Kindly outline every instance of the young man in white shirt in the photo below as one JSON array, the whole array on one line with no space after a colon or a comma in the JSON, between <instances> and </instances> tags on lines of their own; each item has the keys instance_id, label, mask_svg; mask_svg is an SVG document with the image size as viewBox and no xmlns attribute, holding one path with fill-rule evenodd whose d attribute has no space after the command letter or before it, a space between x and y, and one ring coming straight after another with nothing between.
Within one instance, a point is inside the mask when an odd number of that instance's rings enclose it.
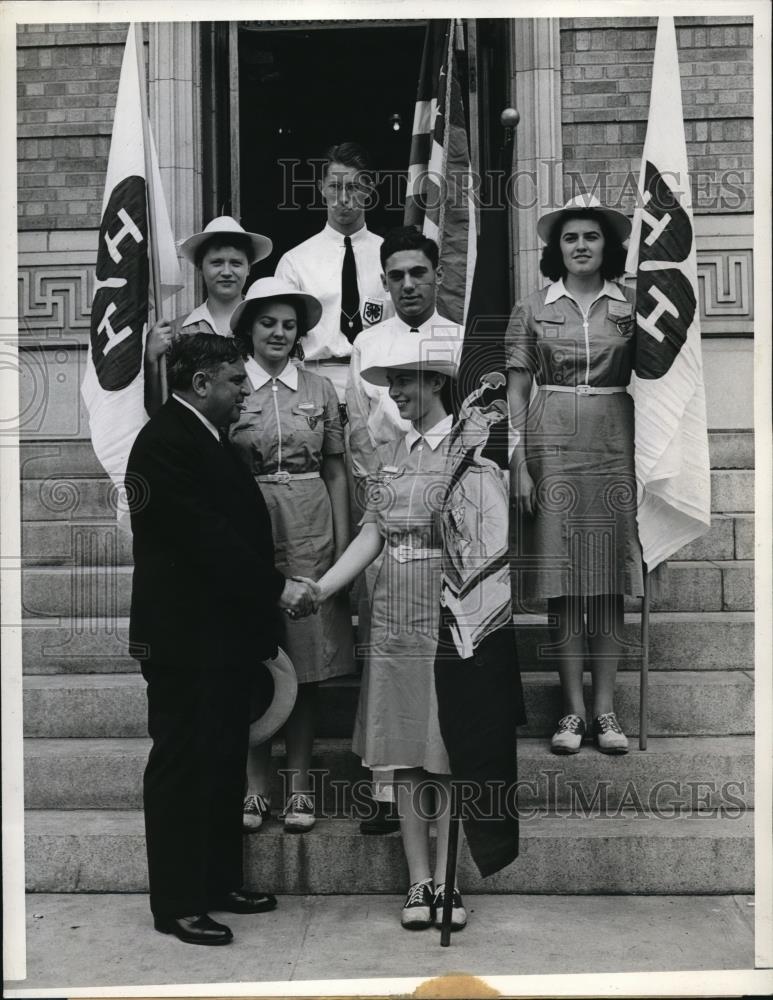
<instances>
[{"instance_id":1,"label":"young man in white shirt","mask_svg":"<svg viewBox=\"0 0 773 1000\"><path fill-rule=\"evenodd\" d=\"M396 315L360 334L354 343L346 392L354 480L360 480L374 471L375 447L406 432L409 426L401 417L387 390L364 381L359 373L367 367L387 364L396 342L403 336L418 336L424 339L457 340L460 353L464 329L436 312L437 287L442 277L437 244L412 226L391 229L384 239L380 251L383 287L389 294Z\"/></svg>"},{"instance_id":2,"label":"young man in white shirt","mask_svg":"<svg viewBox=\"0 0 773 1000\"><path fill-rule=\"evenodd\" d=\"M304 338L305 365L331 379L342 401L346 384L353 341L361 331L387 318L392 312L390 300L382 284L379 251L382 239L365 226L365 210L373 194L373 182L366 152L359 144L347 142L332 146L327 152L322 179L317 184L327 208L327 221L323 230L285 253L277 265L276 276L301 291L314 295L323 305L322 319Z\"/></svg>"}]
</instances>

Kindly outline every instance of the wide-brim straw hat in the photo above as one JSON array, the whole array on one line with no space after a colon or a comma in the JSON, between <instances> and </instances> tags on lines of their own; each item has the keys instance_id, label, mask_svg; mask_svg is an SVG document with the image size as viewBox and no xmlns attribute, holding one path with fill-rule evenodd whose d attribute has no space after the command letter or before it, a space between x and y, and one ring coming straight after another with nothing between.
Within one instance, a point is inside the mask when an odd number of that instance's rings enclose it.
<instances>
[{"instance_id":1,"label":"wide-brim straw hat","mask_svg":"<svg viewBox=\"0 0 773 1000\"><path fill-rule=\"evenodd\" d=\"M462 343L461 339L442 338L437 336L405 333L399 335L392 342L386 357L381 365L367 367L361 371L361 377L372 385L388 386L387 374L396 370L436 372L453 379L458 377L459 365Z\"/></svg>"},{"instance_id":2,"label":"wide-brim straw hat","mask_svg":"<svg viewBox=\"0 0 773 1000\"><path fill-rule=\"evenodd\" d=\"M568 200L562 208L547 213L539 218L537 225L537 232L541 240L547 244L555 226L566 213L587 210L592 210L603 216L622 242L629 238L631 231L631 221L621 212L603 206L596 197L590 194L580 194Z\"/></svg>"},{"instance_id":3,"label":"wide-brim straw hat","mask_svg":"<svg viewBox=\"0 0 773 1000\"><path fill-rule=\"evenodd\" d=\"M294 667L287 653L280 646L276 658L261 662L253 684L253 692L254 700L263 704L270 697L268 707L254 719L251 711L251 721L249 733L249 742L251 746L256 746L267 741L284 725L294 706L297 694L297 679Z\"/></svg>"},{"instance_id":4,"label":"wide-brim straw hat","mask_svg":"<svg viewBox=\"0 0 773 1000\"><path fill-rule=\"evenodd\" d=\"M251 265L269 256L273 248L273 241L265 235L245 231L236 220L229 216L222 216L214 219L207 224L202 232L194 234L182 242L179 248L182 255L191 262L195 264L196 254L201 244L216 236L240 235L248 237L252 246L252 255L249 261Z\"/></svg>"},{"instance_id":5,"label":"wide-brim straw hat","mask_svg":"<svg viewBox=\"0 0 773 1000\"><path fill-rule=\"evenodd\" d=\"M291 302L304 311L306 321L305 325L307 331L316 326L322 316L322 306L317 298L307 293L300 292L290 284L275 277L267 277L256 280L249 288L244 298L231 315L230 322L231 331L235 331L246 310L251 309L260 301L280 297Z\"/></svg>"}]
</instances>

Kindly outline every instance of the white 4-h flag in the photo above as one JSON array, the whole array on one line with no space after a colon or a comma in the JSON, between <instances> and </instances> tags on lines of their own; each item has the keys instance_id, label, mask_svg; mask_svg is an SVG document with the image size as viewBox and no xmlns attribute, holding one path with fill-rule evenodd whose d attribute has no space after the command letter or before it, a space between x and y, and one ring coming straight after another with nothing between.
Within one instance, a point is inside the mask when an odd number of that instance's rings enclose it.
<instances>
[{"instance_id":1,"label":"white 4-h flag","mask_svg":"<svg viewBox=\"0 0 773 1000\"><path fill-rule=\"evenodd\" d=\"M153 191L156 228L152 250L160 264L162 299L183 287L179 266L163 194L156 155L149 128L150 150L144 151L140 70L135 32L141 29L131 23L123 57L105 185L96 267L95 293L92 305L89 353L81 391L88 410L92 443L96 456L117 487L123 487L128 456L136 435L147 418L144 407L143 355L151 297L148 199ZM149 161L152 183L148 186L146 165Z\"/></svg>"},{"instance_id":2,"label":"white 4-h flag","mask_svg":"<svg viewBox=\"0 0 773 1000\"><path fill-rule=\"evenodd\" d=\"M696 251L682 109L679 66L673 17L658 17L650 108L639 182L639 204L634 215L626 270L636 275L637 344L635 370L630 386L635 405L635 465L639 493L638 524L644 559L649 572L683 546L703 534L710 525L710 476L699 319Z\"/></svg>"}]
</instances>

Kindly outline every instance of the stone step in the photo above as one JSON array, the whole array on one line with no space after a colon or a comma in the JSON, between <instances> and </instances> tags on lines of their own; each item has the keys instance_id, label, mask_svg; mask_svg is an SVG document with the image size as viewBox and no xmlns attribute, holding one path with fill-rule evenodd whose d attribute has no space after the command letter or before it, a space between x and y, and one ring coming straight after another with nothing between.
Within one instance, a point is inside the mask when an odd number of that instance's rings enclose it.
<instances>
[{"instance_id":1,"label":"stone step","mask_svg":"<svg viewBox=\"0 0 773 1000\"><path fill-rule=\"evenodd\" d=\"M132 569L127 566L117 566L111 569L101 565L75 567L27 567L22 570L22 604L24 617L126 617L130 608ZM651 607L652 611L753 611L754 562L750 560L720 560L711 562L684 561L670 563L665 571L662 592L652 598ZM516 607L517 612L542 613L546 607L544 601ZM637 598L626 598L626 611L637 612L642 602Z\"/></svg>"},{"instance_id":2,"label":"stone step","mask_svg":"<svg viewBox=\"0 0 773 1000\"><path fill-rule=\"evenodd\" d=\"M714 514L711 519L711 528L702 536L676 552L670 557L670 561L735 560L754 559L754 515L750 513L737 513L735 514Z\"/></svg>"},{"instance_id":3,"label":"stone step","mask_svg":"<svg viewBox=\"0 0 773 1000\"><path fill-rule=\"evenodd\" d=\"M589 747L571 758L553 756L546 740L524 739L518 743L519 796L521 808L566 809L593 801L594 794L602 795L609 808L619 808L624 801L663 812L683 802L687 808L718 808L741 803L747 808L754 808L754 738L746 737L655 738L649 741L646 753L634 748L624 757L606 756ZM24 744L25 806L30 809L142 809L142 777L150 745L149 738L121 739L27 739ZM352 752L350 740L317 740L312 763L318 815L332 817L347 815L361 816L371 774ZM288 792L287 776L275 772L271 795L275 812L280 810ZM284 742L276 741L272 750L275 770L285 768Z\"/></svg>"},{"instance_id":4,"label":"stone step","mask_svg":"<svg viewBox=\"0 0 773 1000\"><path fill-rule=\"evenodd\" d=\"M667 819L645 816L584 818L539 812L521 823L520 856L510 867L486 879L480 878L463 846L459 868L460 884L467 893L632 894L725 894L754 892L753 813L747 812L735 818L700 812ZM279 823L269 823L258 835L246 838L245 885L283 894L403 893L408 881L400 835L367 837L360 834L355 820L322 818L311 832L299 835L285 834ZM147 874L143 817L140 811L27 811L25 820L26 880L28 892L147 892Z\"/></svg>"},{"instance_id":5,"label":"stone step","mask_svg":"<svg viewBox=\"0 0 773 1000\"><path fill-rule=\"evenodd\" d=\"M712 469L753 469L755 464L754 445L754 432L750 430L711 430L709 434L709 447L710 465Z\"/></svg>"},{"instance_id":6,"label":"stone step","mask_svg":"<svg viewBox=\"0 0 773 1000\"><path fill-rule=\"evenodd\" d=\"M20 443L21 475L22 479L44 479L50 476L99 478L104 474L89 441L69 439L38 439L24 441ZM754 467L754 435L752 430L710 430L708 436L711 469L741 469Z\"/></svg>"},{"instance_id":7,"label":"stone step","mask_svg":"<svg viewBox=\"0 0 773 1000\"><path fill-rule=\"evenodd\" d=\"M729 470L711 470L711 511L716 512L754 512L754 471L748 470L727 469Z\"/></svg>"},{"instance_id":8,"label":"stone step","mask_svg":"<svg viewBox=\"0 0 773 1000\"><path fill-rule=\"evenodd\" d=\"M651 612L649 633L651 670L754 670L754 619L753 612ZM551 637L544 615L517 615L514 620L521 671L557 669L558 661L550 652ZM620 662L620 670L639 670L641 661L641 618L638 612L627 613L624 630L625 656Z\"/></svg>"},{"instance_id":9,"label":"stone step","mask_svg":"<svg viewBox=\"0 0 773 1000\"><path fill-rule=\"evenodd\" d=\"M653 612L650 619L650 669L655 670L701 670L754 669L754 622L752 612ZM27 619L23 624L23 657L25 674L136 673L140 668L128 655L128 619ZM516 633L521 670L555 669L555 662L543 647L551 641L544 616L522 615L515 618ZM634 612L626 617L624 640L629 644L627 657L619 664L622 670L639 669L640 616Z\"/></svg>"},{"instance_id":10,"label":"stone step","mask_svg":"<svg viewBox=\"0 0 773 1000\"><path fill-rule=\"evenodd\" d=\"M50 476L45 479L27 479L22 481L21 498L21 518L23 522L43 521L102 522L116 521L116 511L124 509L125 505L121 492L108 478L98 478L66 476Z\"/></svg>"},{"instance_id":11,"label":"stone step","mask_svg":"<svg viewBox=\"0 0 773 1000\"><path fill-rule=\"evenodd\" d=\"M54 520L79 522L115 520L117 511L126 511L126 502L121 491L105 478L65 476L51 476L43 479L26 479L22 482L21 501L21 521L50 521ZM752 512L754 508L754 471L745 469L712 470L711 477L711 510L718 513L737 512Z\"/></svg>"},{"instance_id":12,"label":"stone step","mask_svg":"<svg viewBox=\"0 0 773 1000\"><path fill-rule=\"evenodd\" d=\"M112 738L146 736L146 701L144 680L138 674L86 675L30 675L24 678L24 735L48 738ZM742 735L753 733L753 679L745 671L660 672L650 673L649 714L651 736ZM353 676L327 681L320 688L318 736L350 738L359 691L359 678ZM524 673L524 692L528 721L523 736L548 736L561 712L560 687L556 673ZM638 706L639 676L632 671L618 676L616 708L621 724L630 736L638 731ZM590 688L586 684L586 706L590 699Z\"/></svg>"},{"instance_id":13,"label":"stone step","mask_svg":"<svg viewBox=\"0 0 773 1000\"><path fill-rule=\"evenodd\" d=\"M43 566L130 565L132 561L132 541L130 533L119 529L114 519L102 522L97 520L81 521L70 520L30 521L22 523L22 551L24 564ZM674 561L754 559L754 515L749 513L714 514L710 530L704 535L677 552L670 558Z\"/></svg>"},{"instance_id":14,"label":"stone step","mask_svg":"<svg viewBox=\"0 0 773 1000\"><path fill-rule=\"evenodd\" d=\"M132 534L120 530L114 520L110 522L32 521L22 523L22 551L24 564L36 566L76 566L107 565L128 566L132 564ZM722 525L716 543L710 543L715 558L721 558L720 551L729 551L729 541L733 536L734 526Z\"/></svg>"},{"instance_id":15,"label":"stone step","mask_svg":"<svg viewBox=\"0 0 773 1000\"><path fill-rule=\"evenodd\" d=\"M657 591L653 591L650 606L652 611L708 612L713 611L751 611L754 607L754 562L750 560L716 560L712 561L674 561L668 563ZM519 602L515 594L514 605L516 613L546 613L547 602L543 600L526 600ZM641 607L641 598L625 597L625 610L629 613L638 612Z\"/></svg>"},{"instance_id":16,"label":"stone step","mask_svg":"<svg viewBox=\"0 0 773 1000\"><path fill-rule=\"evenodd\" d=\"M50 477L99 478L106 474L95 455L90 440L62 439L50 439L48 440L22 441L20 445L20 475L23 480L36 479L45 479Z\"/></svg>"}]
</instances>

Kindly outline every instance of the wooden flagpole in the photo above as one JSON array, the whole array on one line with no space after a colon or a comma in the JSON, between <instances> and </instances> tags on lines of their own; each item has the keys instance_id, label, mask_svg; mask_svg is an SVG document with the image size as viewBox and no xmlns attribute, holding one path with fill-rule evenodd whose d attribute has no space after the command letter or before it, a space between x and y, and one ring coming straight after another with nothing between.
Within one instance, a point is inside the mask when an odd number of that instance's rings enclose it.
<instances>
[{"instance_id":1,"label":"wooden flagpole","mask_svg":"<svg viewBox=\"0 0 773 1000\"><path fill-rule=\"evenodd\" d=\"M450 946L453 897L456 879L459 832L459 818L457 809L455 785L452 780L449 805L450 817L446 862L444 902L442 911L440 943L442 947ZM450 112L452 85L453 62L456 56L456 36L458 27L464 23L451 18L449 30L449 42L447 50L447 84L445 115L446 139L444 145L443 173L445 173L448 143L448 132L450 128ZM468 143L476 142L475 153L477 159L477 136L473 140L472 129L468 127ZM441 237L444 210L441 205L438 230Z\"/></svg>"},{"instance_id":2,"label":"wooden flagpole","mask_svg":"<svg viewBox=\"0 0 773 1000\"><path fill-rule=\"evenodd\" d=\"M448 839L441 930L440 945L447 948L450 944L451 932L451 921L454 891L456 880L456 875L460 819L457 811L456 794L456 786L452 781L449 808L451 813Z\"/></svg>"},{"instance_id":3,"label":"wooden flagpole","mask_svg":"<svg viewBox=\"0 0 773 1000\"><path fill-rule=\"evenodd\" d=\"M648 726L648 682L649 660L649 621L651 588L650 583L650 575L644 565L644 591L641 608L641 639L642 655L640 673L640 704L639 727L639 750L647 750Z\"/></svg>"},{"instance_id":4,"label":"wooden flagpole","mask_svg":"<svg viewBox=\"0 0 773 1000\"><path fill-rule=\"evenodd\" d=\"M153 171L152 166L150 130L148 116L148 106L145 77L145 68L143 34L143 22L134 22L134 31L140 94L143 149L144 156L148 218L148 236L154 309L154 321L158 321L161 315L162 288L156 238L158 231ZM165 401L168 395L166 372L166 359L163 354L159 359L159 385L161 400Z\"/></svg>"}]
</instances>

